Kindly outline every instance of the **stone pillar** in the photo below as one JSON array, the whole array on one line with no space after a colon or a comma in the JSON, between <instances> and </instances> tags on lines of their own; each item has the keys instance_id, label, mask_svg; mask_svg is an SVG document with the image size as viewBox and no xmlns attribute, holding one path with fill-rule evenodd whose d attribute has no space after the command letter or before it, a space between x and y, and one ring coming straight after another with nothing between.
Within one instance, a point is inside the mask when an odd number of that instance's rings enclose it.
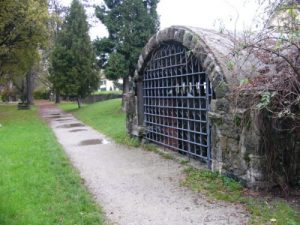
<instances>
[{"instance_id":1,"label":"stone pillar","mask_svg":"<svg viewBox=\"0 0 300 225\"><path fill-rule=\"evenodd\" d=\"M124 94L124 106L126 113L126 124L127 132L130 134L134 133L133 132L134 123L134 119L136 116L136 109L135 111L136 105L135 97L134 93L130 92Z\"/></svg>"},{"instance_id":2,"label":"stone pillar","mask_svg":"<svg viewBox=\"0 0 300 225\"><path fill-rule=\"evenodd\" d=\"M224 137L223 137L219 128L219 124L222 123L222 115L212 112L208 112L208 116L211 124L211 153L212 159L211 157L212 162L211 169L216 172L222 173L223 167L223 159L222 154L224 146Z\"/></svg>"}]
</instances>

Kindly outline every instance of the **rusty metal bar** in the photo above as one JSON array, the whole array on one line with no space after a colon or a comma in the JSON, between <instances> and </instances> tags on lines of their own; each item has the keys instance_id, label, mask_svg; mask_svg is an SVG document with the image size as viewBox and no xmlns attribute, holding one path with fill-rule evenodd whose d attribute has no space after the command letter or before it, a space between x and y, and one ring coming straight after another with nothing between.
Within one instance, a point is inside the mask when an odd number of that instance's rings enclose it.
<instances>
[{"instance_id":1,"label":"rusty metal bar","mask_svg":"<svg viewBox=\"0 0 300 225\"><path fill-rule=\"evenodd\" d=\"M190 157L198 158L206 162L210 165L211 157L210 149L211 147L210 130L211 128L208 119L207 113L210 109L209 107L212 96L212 88L206 73L197 59L184 47L180 45L170 43L162 45L152 56L147 65L144 71L143 90L144 120L144 124L146 128L146 139L166 147L180 152L186 154Z\"/></svg>"}]
</instances>

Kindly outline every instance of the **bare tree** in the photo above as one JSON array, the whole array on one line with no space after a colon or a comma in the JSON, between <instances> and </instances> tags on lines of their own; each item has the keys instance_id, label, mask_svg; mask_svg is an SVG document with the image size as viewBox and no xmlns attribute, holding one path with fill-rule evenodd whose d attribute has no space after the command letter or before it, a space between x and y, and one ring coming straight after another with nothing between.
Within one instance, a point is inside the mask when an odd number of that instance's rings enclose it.
<instances>
[{"instance_id":1,"label":"bare tree","mask_svg":"<svg viewBox=\"0 0 300 225\"><path fill-rule=\"evenodd\" d=\"M270 177L280 177L272 182L279 184L282 190L286 191L289 178L295 174L295 168L291 168L288 162L298 159L296 145L300 132L300 20L300 8L298 0L275 0L273 1L260 1L259 6L263 9L263 13L260 18L261 25L261 29L254 31L245 31L239 35L235 35L231 32L232 41L234 45L232 48L232 59L230 65L233 75L240 80L240 85L236 88L232 97L235 101L237 107L241 107L240 104L246 102L242 107L257 114L259 119L260 134L262 139L261 147L266 156L266 169ZM280 138L281 134L285 134L285 137L290 137L290 140L285 140L283 145L279 142L284 142Z\"/></svg>"}]
</instances>

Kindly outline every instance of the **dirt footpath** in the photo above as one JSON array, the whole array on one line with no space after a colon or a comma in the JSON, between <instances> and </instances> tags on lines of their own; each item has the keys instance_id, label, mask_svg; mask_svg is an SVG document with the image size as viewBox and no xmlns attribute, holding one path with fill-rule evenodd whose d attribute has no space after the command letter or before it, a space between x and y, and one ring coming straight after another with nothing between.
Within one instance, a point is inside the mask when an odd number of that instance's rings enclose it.
<instances>
[{"instance_id":1,"label":"dirt footpath","mask_svg":"<svg viewBox=\"0 0 300 225\"><path fill-rule=\"evenodd\" d=\"M209 201L203 196L180 186L180 182L184 177L183 171L184 167L178 163L171 160L165 160L157 154L139 149L129 149L123 146L118 145L93 129L81 123L70 114L66 114L49 103L44 102L39 104L41 115L48 121L58 140L63 147L70 158L73 164L79 171L87 186L98 202L103 208L110 223L122 225L241 225L246 224L249 217L242 206L223 202L213 202Z\"/></svg>"}]
</instances>

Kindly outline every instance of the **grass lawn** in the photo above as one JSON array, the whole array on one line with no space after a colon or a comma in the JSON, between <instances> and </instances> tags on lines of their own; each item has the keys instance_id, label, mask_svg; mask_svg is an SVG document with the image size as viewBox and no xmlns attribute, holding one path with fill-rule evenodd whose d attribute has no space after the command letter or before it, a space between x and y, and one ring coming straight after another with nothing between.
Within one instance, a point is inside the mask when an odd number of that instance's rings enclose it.
<instances>
[{"instance_id":1,"label":"grass lawn","mask_svg":"<svg viewBox=\"0 0 300 225\"><path fill-rule=\"evenodd\" d=\"M56 224L73 225L99 225L104 224L103 216L99 208L83 185L78 173L71 165L68 159L60 146L57 142L54 135L46 123L41 120L36 109L18 111L15 105L0 105L0 194L0 225L52 225Z\"/></svg>"},{"instance_id":2,"label":"grass lawn","mask_svg":"<svg viewBox=\"0 0 300 225\"><path fill-rule=\"evenodd\" d=\"M286 203L284 200L279 200L269 201L263 198L259 199L252 197L248 197L243 194L245 190L239 183L227 177L221 176L219 174L204 170L200 170L191 168L187 168L185 172L186 174L186 178L182 183L182 185L186 186L194 190L194 191L203 193L213 199L215 199L244 204L251 215L251 219L250 224L257 225L262 225L266 224L275 225L300 225L300 214ZM78 119L91 126L103 133L111 137L120 143L137 147L138 143L129 138L126 134L125 127L125 115L121 110L121 99L115 99L84 106L80 109L77 109L77 105L74 103L64 103L59 106L66 111L73 113ZM152 145L147 145L146 150L156 152L156 147Z\"/></svg>"},{"instance_id":3,"label":"grass lawn","mask_svg":"<svg viewBox=\"0 0 300 225\"><path fill-rule=\"evenodd\" d=\"M125 113L121 109L121 99L111 99L113 100L104 101L93 104L88 105L84 105L79 110L76 103L63 103L58 106L65 111L70 112L76 117L85 123L100 131L109 137L113 138L117 143L124 144L129 146L136 147L140 144L136 140L129 137L126 132L125 121Z\"/></svg>"}]
</instances>

